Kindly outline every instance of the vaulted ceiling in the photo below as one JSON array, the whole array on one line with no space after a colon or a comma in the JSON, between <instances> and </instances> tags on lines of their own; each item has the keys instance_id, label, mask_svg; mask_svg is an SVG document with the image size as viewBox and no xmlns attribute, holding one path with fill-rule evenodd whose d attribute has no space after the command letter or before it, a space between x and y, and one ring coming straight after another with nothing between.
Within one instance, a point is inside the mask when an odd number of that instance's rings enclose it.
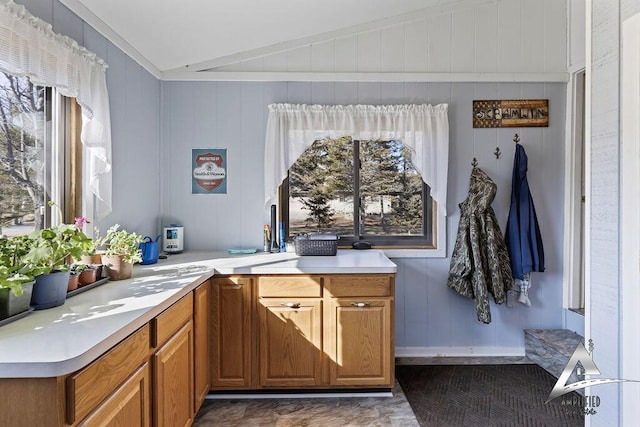
<instances>
[{"instance_id":1,"label":"vaulted ceiling","mask_svg":"<svg viewBox=\"0 0 640 427\"><path fill-rule=\"evenodd\" d=\"M70 9L89 22L118 36L158 71L189 69L193 70L210 68L239 60L297 47L296 40L302 44L333 37L369 25L385 26L393 19L410 19L412 14L429 8L453 7L457 4L480 2L484 0L180 0L60 0Z\"/></svg>"}]
</instances>

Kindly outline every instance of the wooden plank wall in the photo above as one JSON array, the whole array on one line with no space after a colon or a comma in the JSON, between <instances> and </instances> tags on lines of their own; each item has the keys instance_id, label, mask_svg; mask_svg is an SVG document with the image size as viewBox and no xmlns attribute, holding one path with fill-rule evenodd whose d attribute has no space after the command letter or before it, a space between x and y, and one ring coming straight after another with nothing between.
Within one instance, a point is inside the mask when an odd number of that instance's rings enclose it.
<instances>
[{"instance_id":1,"label":"wooden plank wall","mask_svg":"<svg viewBox=\"0 0 640 427\"><path fill-rule=\"evenodd\" d=\"M215 71L318 72L474 72L480 73L511 72L564 72L567 68L567 6L564 1L550 0L539 1L523 0L509 0L456 9L450 12L434 14L426 18L316 43L291 50L226 65L214 69Z\"/></svg>"},{"instance_id":2,"label":"wooden plank wall","mask_svg":"<svg viewBox=\"0 0 640 427\"><path fill-rule=\"evenodd\" d=\"M519 305L515 309L493 306L493 322L489 325L480 324L476 319L472 302L449 291L445 286L450 258L394 258L398 266L396 310L396 353L401 354L523 354L523 328L562 328L562 267L565 85L557 83L402 83L282 82L163 82L163 147L162 174L163 210L169 219L185 224L186 244L190 250L225 250L231 247L262 247L262 227L269 214L263 207L264 136L268 104L275 102L335 104L449 103L450 143L447 236L449 255L453 247L459 217L457 204L467 196L472 157L477 157L479 164L498 184L498 193L493 205L503 230L507 220L514 148L512 138L518 132L529 157L529 178L543 234L547 261L547 272L534 275L531 293L533 306L529 308ZM550 106L550 124L549 128L472 129L472 100L489 99L548 98ZM228 148L228 195L190 195L190 148ZM492 154L497 146L504 154L498 159Z\"/></svg>"}]
</instances>

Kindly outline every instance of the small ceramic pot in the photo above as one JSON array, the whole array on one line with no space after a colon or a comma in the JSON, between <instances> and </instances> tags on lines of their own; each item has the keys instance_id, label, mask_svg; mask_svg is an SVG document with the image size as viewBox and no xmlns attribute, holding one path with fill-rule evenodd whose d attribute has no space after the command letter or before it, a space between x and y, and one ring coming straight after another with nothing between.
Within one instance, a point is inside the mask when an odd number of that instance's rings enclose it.
<instances>
[{"instance_id":1,"label":"small ceramic pot","mask_svg":"<svg viewBox=\"0 0 640 427\"><path fill-rule=\"evenodd\" d=\"M110 256L102 255L102 263L104 267L106 267L108 274L109 280L122 280L130 278L132 274L133 270L133 264L124 261L122 255Z\"/></svg>"},{"instance_id":2,"label":"small ceramic pot","mask_svg":"<svg viewBox=\"0 0 640 427\"><path fill-rule=\"evenodd\" d=\"M79 274L70 274L69 277L67 290L68 292L73 291L77 289L79 285Z\"/></svg>"},{"instance_id":3,"label":"small ceramic pot","mask_svg":"<svg viewBox=\"0 0 640 427\"><path fill-rule=\"evenodd\" d=\"M79 286L84 286L93 283L97 281L97 277L98 269L96 268L89 268L84 270L78 275L79 277Z\"/></svg>"}]
</instances>

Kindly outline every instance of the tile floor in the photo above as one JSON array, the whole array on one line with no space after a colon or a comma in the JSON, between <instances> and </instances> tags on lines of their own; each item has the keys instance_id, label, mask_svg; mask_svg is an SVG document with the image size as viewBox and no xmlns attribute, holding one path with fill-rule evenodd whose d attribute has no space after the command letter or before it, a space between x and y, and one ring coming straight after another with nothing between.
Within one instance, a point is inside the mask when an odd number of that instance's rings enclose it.
<instances>
[{"instance_id":1,"label":"tile floor","mask_svg":"<svg viewBox=\"0 0 640 427\"><path fill-rule=\"evenodd\" d=\"M275 399L207 400L200 409L193 425L198 427L221 426L275 426L279 427L292 426L320 426L324 427L369 426L415 426L419 425L401 388L396 381L396 385L392 391L393 397L373 397L307 398L300 399L294 398Z\"/></svg>"},{"instance_id":2,"label":"tile floor","mask_svg":"<svg viewBox=\"0 0 640 427\"><path fill-rule=\"evenodd\" d=\"M312 426L333 427L362 426L392 426L396 427L420 426L398 382L392 390L393 397L374 397L310 398L296 399L292 398L276 399L257 398L253 399L214 399L206 400L197 415L193 425L198 427L221 426L227 427L238 426ZM396 364L413 365L462 364L477 364L532 363L525 357L435 357L431 358L396 358Z\"/></svg>"}]
</instances>

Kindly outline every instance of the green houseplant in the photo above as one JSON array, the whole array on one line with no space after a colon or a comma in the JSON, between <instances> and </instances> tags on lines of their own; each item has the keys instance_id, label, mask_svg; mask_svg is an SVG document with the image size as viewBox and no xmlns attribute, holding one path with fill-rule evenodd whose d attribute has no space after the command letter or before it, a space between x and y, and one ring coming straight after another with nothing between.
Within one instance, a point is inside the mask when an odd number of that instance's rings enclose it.
<instances>
[{"instance_id":1,"label":"green houseplant","mask_svg":"<svg viewBox=\"0 0 640 427\"><path fill-rule=\"evenodd\" d=\"M106 249L102 257L102 263L107 269L110 280L121 280L131 277L133 269L133 264L142 260L139 244L143 241L143 237L133 232L129 232L123 229L119 230L120 225L116 224L109 228L105 236L99 240L99 245L105 245Z\"/></svg>"},{"instance_id":2,"label":"green houseplant","mask_svg":"<svg viewBox=\"0 0 640 427\"><path fill-rule=\"evenodd\" d=\"M32 232L28 237L30 241L30 249L24 258L30 272L35 278L31 304L37 309L44 309L62 305L66 299L66 294L69 282L69 268L68 261L72 258L79 258L83 252L89 249L93 243L91 239L87 237L81 229L87 219L83 218L77 218L74 224L61 224ZM58 206L50 202L49 206Z\"/></svg>"},{"instance_id":3,"label":"green houseplant","mask_svg":"<svg viewBox=\"0 0 640 427\"><path fill-rule=\"evenodd\" d=\"M29 250L30 240L25 236L20 236L12 239L0 239L0 320L4 319L28 310L29 309L34 279L24 259Z\"/></svg>"}]
</instances>

